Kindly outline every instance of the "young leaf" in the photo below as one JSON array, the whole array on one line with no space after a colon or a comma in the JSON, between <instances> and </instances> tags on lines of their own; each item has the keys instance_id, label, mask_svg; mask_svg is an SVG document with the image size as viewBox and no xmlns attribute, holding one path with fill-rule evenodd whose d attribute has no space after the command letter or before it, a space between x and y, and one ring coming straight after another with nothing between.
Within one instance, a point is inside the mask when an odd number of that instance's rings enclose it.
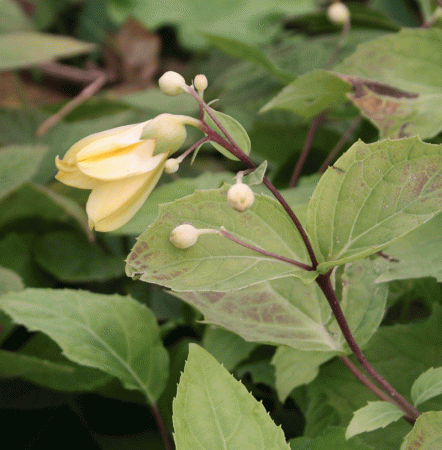
<instances>
[{"instance_id":1,"label":"young leaf","mask_svg":"<svg viewBox=\"0 0 442 450\"><path fill-rule=\"evenodd\" d=\"M430 412L423 413L417 420L412 430L405 438L400 450L412 450L416 449L423 450L434 450L442 448L442 411L428 411Z\"/></svg>"},{"instance_id":2,"label":"young leaf","mask_svg":"<svg viewBox=\"0 0 442 450\"><path fill-rule=\"evenodd\" d=\"M317 271L325 272L331 267L362 258L383 249L433 217L442 209L442 147L424 143L416 137L394 141L386 140L371 144L365 144L360 141L353 145L333 166L328 169L319 182L309 205L307 228L320 264Z\"/></svg>"},{"instance_id":3,"label":"young leaf","mask_svg":"<svg viewBox=\"0 0 442 450\"><path fill-rule=\"evenodd\" d=\"M14 70L24 68L58 58L71 56L92 51L95 47L93 44L82 42L67 36L60 36L30 31L24 31L0 35L0 52L2 56L0 60L0 70Z\"/></svg>"},{"instance_id":4,"label":"young leaf","mask_svg":"<svg viewBox=\"0 0 442 450\"><path fill-rule=\"evenodd\" d=\"M129 297L114 295L110 296L77 290L28 289L18 293L8 293L0 298L0 307L17 323L23 324L31 331L40 331L46 334L58 344L67 358L79 364L99 369L118 378L127 389L133 389L141 391L150 403L156 401L162 392L167 378L168 355L161 342L155 318L147 308Z\"/></svg>"},{"instance_id":5,"label":"young leaf","mask_svg":"<svg viewBox=\"0 0 442 450\"><path fill-rule=\"evenodd\" d=\"M212 111L216 118L239 147L244 153L248 154L250 153L251 145L250 139L247 133L241 124L230 116L215 110ZM228 141L228 140L209 115L205 111L205 119L208 125ZM211 141L211 144L226 157L233 160L239 160L223 147L217 143Z\"/></svg>"},{"instance_id":6,"label":"young leaf","mask_svg":"<svg viewBox=\"0 0 442 450\"><path fill-rule=\"evenodd\" d=\"M346 430L346 438L348 439L361 433L374 430L380 428L384 428L391 423L397 421L406 414L395 405L389 402L381 401L377 401L375 402L368 402L368 405L356 411Z\"/></svg>"},{"instance_id":7,"label":"young leaf","mask_svg":"<svg viewBox=\"0 0 442 450\"><path fill-rule=\"evenodd\" d=\"M197 228L219 229L222 225L236 237L256 247L305 263L309 260L302 240L284 211L276 201L264 195L256 195L253 206L241 213L230 207L226 198L228 185L219 190L202 191L168 204L160 206L160 214L156 221L139 237L127 260L126 273L130 276L141 275L141 280L162 285L178 291L227 291L244 287L263 281L292 275L312 280L315 274L290 264L248 249L222 236L213 234L200 236L196 244L186 249L176 248L169 240L172 230L180 224L188 223Z\"/></svg>"},{"instance_id":8,"label":"young leaf","mask_svg":"<svg viewBox=\"0 0 442 450\"><path fill-rule=\"evenodd\" d=\"M47 151L46 147L39 146L11 145L0 150L0 199L2 198L25 182L29 180L36 172L41 160Z\"/></svg>"},{"instance_id":9,"label":"young leaf","mask_svg":"<svg viewBox=\"0 0 442 450\"><path fill-rule=\"evenodd\" d=\"M174 436L177 450L193 450L197 448L216 450L231 450L235 449L254 450L258 448L264 450L290 450L281 428L275 425L261 403L258 403L240 382L234 379L232 375L217 362L213 356L195 344L191 344L189 348L189 356L178 387L177 395L173 403L173 420L175 432Z\"/></svg>"},{"instance_id":10,"label":"young leaf","mask_svg":"<svg viewBox=\"0 0 442 450\"><path fill-rule=\"evenodd\" d=\"M250 186L261 184L266 172L267 168L267 161L262 162L257 168L250 173L244 176L242 180L245 184L247 184Z\"/></svg>"},{"instance_id":11,"label":"young leaf","mask_svg":"<svg viewBox=\"0 0 442 450\"><path fill-rule=\"evenodd\" d=\"M255 46L237 40L205 33L201 33L203 37L220 50L228 55L245 61L249 61L258 66L261 67L284 84L288 84L294 80L295 76L285 71L280 69L260 50Z\"/></svg>"},{"instance_id":12,"label":"young leaf","mask_svg":"<svg viewBox=\"0 0 442 450\"><path fill-rule=\"evenodd\" d=\"M331 107L337 106L347 101L346 94L351 91L350 84L334 75L323 70L316 70L300 77L287 86L269 102L260 109L261 113L274 109L284 109L292 111L305 119L310 119L325 110Z\"/></svg>"},{"instance_id":13,"label":"young leaf","mask_svg":"<svg viewBox=\"0 0 442 450\"><path fill-rule=\"evenodd\" d=\"M442 394L442 367L437 368L431 368L418 377L414 383L411 389L411 397L413 401L415 406L417 406L431 398L436 396Z\"/></svg>"}]
</instances>

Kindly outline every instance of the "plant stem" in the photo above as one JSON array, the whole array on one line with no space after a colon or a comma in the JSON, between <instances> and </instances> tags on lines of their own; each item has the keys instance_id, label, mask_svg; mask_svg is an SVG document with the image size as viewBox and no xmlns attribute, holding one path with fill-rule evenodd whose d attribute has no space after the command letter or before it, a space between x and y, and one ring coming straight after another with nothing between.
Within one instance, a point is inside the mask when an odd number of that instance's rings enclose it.
<instances>
[{"instance_id":1,"label":"plant stem","mask_svg":"<svg viewBox=\"0 0 442 450\"><path fill-rule=\"evenodd\" d=\"M352 334L339 303L335 292L332 286L329 275L320 274L316 279L318 285L324 294L330 306L340 328L352 352L367 374L383 389L399 408L403 411L414 421L420 415L419 411L415 408L394 389L368 362L356 342Z\"/></svg>"},{"instance_id":2,"label":"plant stem","mask_svg":"<svg viewBox=\"0 0 442 450\"><path fill-rule=\"evenodd\" d=\"M349 138L351 134L354 130L359 124L362 119L362 115L360 113L352 122L347 130L343 135L321 166L318 171L320 174L324 173L327 168L333 160L342 147Z\"/></svg>"},{"instance_id":3,"label":"plant stem","mask_svg":"<svg viewBox=\"0 0 442 450\"><path fill-rule=\"evenodd\" d=\"M156 403L152 403L151 406L152 411L158 428L162 437L164 444L166 450L172 450L172 446L170 442L168 433L164 424L164 422L161 415L157 405Z\"/></svg>"},{"instance_id":4,"label":"plant stem","mask_svg":"<svg viewBox=\"0 0 442 450\"><path fill-rule=\"evenodd\" d=\"M335 62L342 48L345 44L346 39L350 31L351 25L350 21L348 21L343 24L343 28L338 42L334 50L325 67L325 70L330 70L333 65Z\"/></svg>"},{"instance_id":5,"label":"plant stem","mask_svg":"<svg viewBox=\"0 0 442 450\"><path fill-rule=\"evenodd\" d=\"M261 249L245 242L240 240L231 234L222 226L219 233L223 236L244 247L273 258L294 265L303 269L309 271L313 270L312 267L292 259Z\"/></svg>"},{"instance_id":6,"label":"plant stem","mask_svg":"<svg viewBox=\"0 0 442 450\"><path fill-rule=\"evenodd\" d=\"M297 183L302 169L312 146L313 140L317 130L320 126L325 120L326 115L326 111L324 111L316 116L311 123L308 132L301 154L296 164L291 178L289 183L289 187L295 187Z\"/></svg>"}]
</instances>

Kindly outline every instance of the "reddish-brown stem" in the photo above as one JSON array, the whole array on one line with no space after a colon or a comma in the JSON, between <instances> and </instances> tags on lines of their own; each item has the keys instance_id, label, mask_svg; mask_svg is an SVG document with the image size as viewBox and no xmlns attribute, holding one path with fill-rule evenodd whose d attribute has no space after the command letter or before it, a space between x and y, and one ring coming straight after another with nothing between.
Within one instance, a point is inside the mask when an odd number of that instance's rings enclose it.
<instances>
[{"instance_id":1,"label":"reddish-brown stem","mask_svg":"<svg viewBox=\"0 0 442 450\"><path fill-rule=\"evenodd\" d=\"M164 444L166 450L172 450L172 446L170 442L168 433L161 415L157 405L154 403L152 403L151 406L152 411L158 428L162 437Z\"/></svg>"},{"instance_id":2,"label":"reddish-brown stem","mask_svg":"<svg viewBox=\"0 0 442 450\"><path fill-rule=\"evenodd\" d=\"M264 250L242 241L231 234L223 228L220 229L220 234L225 237L242 246L249 249L269 257L294 265L303 269L309 271L313 270L312 267L292 259Z\"/></svg>"},{"instance_id":3,"label":"reddish-brown stem","mask_svg":"<svg viewBox=\"0 0 442 450\"><path fill-rule=\"evenodd\" d=\"M297 183L302 169L304 165L311 148L316 131L325 120L326 115L326 111L324 111L316 116L311 123L308 132L301 154L296 164L291 178L289 183L289 187L295 187Z\"/></svg>"},{"instance_id":4,"label":"reddish-brown stem","mask_svg":"<svg viewBox=\"0 0 442 450\"><path fill-rule=\"evenodd\" d=\"M330 153L319 169L318 172L322 174L332 162L335 158L337 154L345 143L349 138L351 134L359 124L362 118L363 117L359 114L353 121L350 125L346 132L344 133L339 141Z\"/></svg>"},{"instance_id":5,"label":"reddish-brown stem","mask_svg":"<svg viewBox=\"0 0 442 450\"><path fill-rule=\"evenodd\" d=\"M325 67L325 71L326 70L332 69L331 68L335 62L342 48L346 38L350 30L351 26L350 21L348 21L343 24L343 28L338 42L334 50Z\"/></svg>"},{"instance_id":6,"label":"reddish-brown stem","mask_svg":"<svg viewBox=\"0 0 442 450\"><path fill-rule=\"evenodd\" d=\"M381 389L384 390L397 406L402 410L414 421L419 417L420 413L389 384L368 362L356 342L351 332L331 283L330 276L322 274L318 276L315 280L327 299L338 324L343 334L346 341L357 360L372 380L376 382Z\"/></svg>"}]
</instances>

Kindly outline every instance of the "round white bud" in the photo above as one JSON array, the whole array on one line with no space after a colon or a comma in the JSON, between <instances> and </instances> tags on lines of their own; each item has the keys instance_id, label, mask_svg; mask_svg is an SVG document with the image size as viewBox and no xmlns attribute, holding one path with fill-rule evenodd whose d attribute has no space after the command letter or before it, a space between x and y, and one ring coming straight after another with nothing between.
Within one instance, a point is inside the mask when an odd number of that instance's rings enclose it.
<instances>
[{"instance_id":1,"label":"round white bud","mask_svg":"<svg viewBox=\"0 0 442 450\"><path fill-rule=\"evenodd\" d=\"M350 14L349 10L346 5L340 2L335 2L329 6L326 13L328 18L332 23L339 24L344 24L350 20Z\"/></svg>"},{"instance_id":2,"label":"round white bud","mask_svg":"<svg viewBox=\"0 0 442 450\"><path fill-rule=\"evenodd\" d=\"M208 81L205 75L201 74L198 74L194 79L194 85L198 92L199 91L204 91L208 86Z\"/></svg>"},{"instance_id":3,"label":"round white bud","mask_svg":"<svg viewBox=\"0 0 442 450\"><path fill-rule=\"evenodd\" d=\"M253 204L254 200L254 194L252 190L249 186L245 184L240 182L230 187L227 193L227 199L230 206L239 211L242 212L249 208Z\"/></svg>"},{"instance_id":4,"label":"round white bud","mask_svg":"<svg viewBox=\"0 0 442 450\"><path fill-rule=\"evenodd\" d=\"M158 82L161 92L169 96L176 96L182 93L187 86L183 77L179 74L173 71L168 71L161 76Z\"/></svg>"},{"instance_id":5,"label":"round white bud","mask_svg":"<svg viewBox=\"0 0 442 450\"><path fill-rule=\"evenodd\" d=\"M200 234L199 230L193 226L189 224L182 224L173 229L170 236L170 242L176 247L181 249L185 249L190 247L194 245L197 241Z\"/></svg>"},{"instance_id":6,"label":"round white bud","mask_svg":"<svg viewBox=\"0 0 442 450\"><path fill-rule=\"evenodd\" d=\"M177 172L177 171L179 168L179 162L174 158L170 158L165 162L164 171L165 173L170 174Z\"/></svg>"}]
</instances>

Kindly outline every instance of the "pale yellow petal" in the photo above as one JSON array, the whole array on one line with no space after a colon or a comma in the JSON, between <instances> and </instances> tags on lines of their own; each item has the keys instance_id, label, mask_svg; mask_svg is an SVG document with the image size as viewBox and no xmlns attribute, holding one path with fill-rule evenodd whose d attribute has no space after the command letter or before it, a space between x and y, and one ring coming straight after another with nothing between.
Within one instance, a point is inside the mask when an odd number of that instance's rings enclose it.
<instances>
[{"instance_id":1,"label":"pale yellow petal","mask_svg":"<svg viewBox=\"0 0 442 450\"><path fill-rule=\"evenodd\" d=\"M143 174L151 171L157 167L164 158L162 154L152 157L155 145L155 141L151 139L139 143L124 147L114 151L102 154L82 160L78 159L77 165L80 170L87 175L102 180L116 180Z\"/></svg>"},{"instance_id":2,"label":"pale yellow petal","mask_svg":"<svg viewBox=\"0 0 442 450\"><path fill-rule=\"evenodd\" d=\"M83 189L92 189L97 187L101 182L90 177L84 174L78 169L74 171L66 172L61 170L56 174L55 178L61 182L67 185L78 188Z\"/></svg>"},{"instance_id":3,"label":"pale yellow petal","mask_svg":"<svg viewBox=\"0 0 442 450\"><path fill-rule=\"evenodd\" d=\"M138 124L123 126L91 135L81 140L70 149L66 155L67 156L69 152L75 153L76 159L81 161L114 151L127 146L140 142L140 138L144 128L149 121L146 121Z\"/></svg>"},{"instance_id":4,"label":"pale yellow petal","mask_svg":"<svg viewBox=\"0 0 442 450\"><path fill-rule=\"evenodd\" d=\"M95 189L93 189L87 203L86 208L87 213L90 220L98 231L111 231L121 227L132 218L145 201L157 183L163 171L165 162L168 155L165 154L161 163L152 171L146 174L140 175L125 179L109 182L104 182Z\"/></svg>"}]
</instances>

